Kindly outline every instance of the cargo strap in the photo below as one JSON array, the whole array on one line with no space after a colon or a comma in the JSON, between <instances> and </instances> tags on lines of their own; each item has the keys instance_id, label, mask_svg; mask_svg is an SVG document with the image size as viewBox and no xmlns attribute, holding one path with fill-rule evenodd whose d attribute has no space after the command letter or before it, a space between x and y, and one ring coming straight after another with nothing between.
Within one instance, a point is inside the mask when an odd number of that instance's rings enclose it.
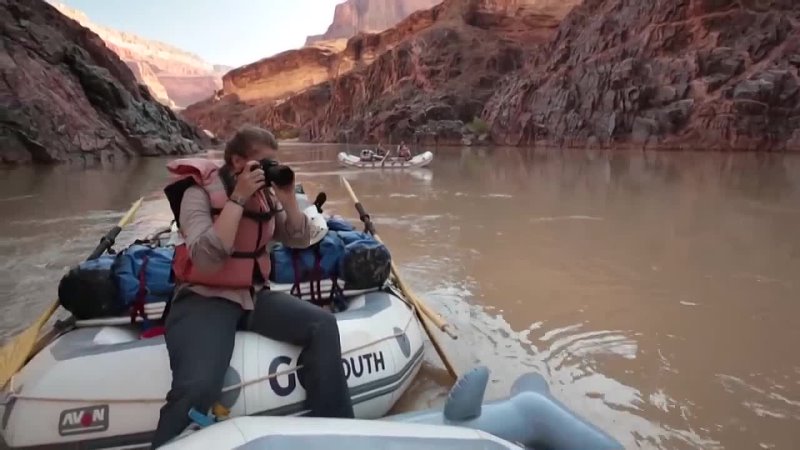
<instances>
[{"instance_id":1,"label":"cargo strap","mask_svg":"<svg viewBox=\"0 0 800 450\"><path fill-rule=\"evenodd\" d=\"M137 315L143 318L142 326L145 331L149 329L151 325L145 310L145 299L147 294L146 281L146 270L149 260L148 255L144 255L142 264L138 275L139 287L137 294L130 311L131 324L135 324Z\"/></svg>"},{"instance_id":2,"label":"cargo strap","mask_svg":"<svg viewBox=\"0 0 800 450\"><path fill-rule=\"evenodd\" d=\"M323 295L321 284L323 277L321 263L322 259L320 247L317 245L314 246L314 255L315 261L308 280L310 291L310 302L320 307L332 304L334 312L340 312L347 309L347 304L344 299L344 293L342 288L339 284L336 275L331 276L332 283L327 300ZM292 260L294 276L294 282L289 294L302 299L301 285L302 281L299 251L292 249Z\"/></svg>"},{"instance_id":3,"label":"cargo strap","mask_svg":"<svg viewBox=\"0 0 800 450\"><path fill-rule=\"evenodd\" d=\"M137 294L130 311L130 316L131 324L135 324L137 316L142 318L142 332L139 338L146 339L162 335L166 332L164 326L153 326L147 315L145 307L147 293L146 276L146 271L149 260L148 255L144 255L142 264L138 275L139 287ZM164 319L166 315L166 310L162 317Z\"/></svg>"}]
</instances>

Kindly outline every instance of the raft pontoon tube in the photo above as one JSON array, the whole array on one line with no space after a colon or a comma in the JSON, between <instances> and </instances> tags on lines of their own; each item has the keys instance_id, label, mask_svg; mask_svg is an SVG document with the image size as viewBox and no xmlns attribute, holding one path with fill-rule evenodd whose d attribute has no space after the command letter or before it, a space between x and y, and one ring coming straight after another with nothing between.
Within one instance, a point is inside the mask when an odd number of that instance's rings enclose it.
<instances>
[{"instance_id":1,"label":"raft pontoon tube","mask_svg":"<svg viewBox=\"0 0 800 450\"><path fill-rule=\"evenodd\" d=\"M513 384L510 398L483 403L489 372L486 367L478 367L460 378L449 394L443 409L395 415L374 421L307 418L239 418L215 424L186 436L178 438L162 448L166 450L198 450L206 448L248 450L369 450L381 448L424 450L498 449L601 450L623 449L621 444L608 435L579 417L550 395L545 380L538 374L525 374Z\"/></svg>"},{"instance_id":2,"label":"raft pontoon tube","mask_svg":"<svg viewBox=\"0 0 800 450\"><path fill-rule=\"evenodd\" d=\"M9 448L40 447L57 449L110 447L148 444L158 420L159 412L171 383L169 360L163 336L141 339L139 327L128 325L79 327L62 335L36 355L12 380L0 396L0 434ZM342 360L357 418L368 419L383 417L408 388L419 370L423 357L423 332L412 308L393 287L352 297L347 310L336 314L343 353ZM241 331L236 334L232 359L225 378L225 387L219 402L230 410L230 417L253 415L283 416L304 414L306 393L297 367L303 363L300 347L266 338L253 332Z\"/></svg>"},{"instance_id":3,"label":"raft pontoon tube","mask_svg":"<svg viewBox=\"0 0 800 450\"><path fill-rule=\"evenodd\" d=\"M248 450L376 450L380 449L413 450L521 450L524 448L481 431L458 427L397 423L377 420L360 420L274 417L240 417L219 423L163 446L158 450L204 450L208 449L223 450L227 449Z\"/></svg>"}]
</instances>

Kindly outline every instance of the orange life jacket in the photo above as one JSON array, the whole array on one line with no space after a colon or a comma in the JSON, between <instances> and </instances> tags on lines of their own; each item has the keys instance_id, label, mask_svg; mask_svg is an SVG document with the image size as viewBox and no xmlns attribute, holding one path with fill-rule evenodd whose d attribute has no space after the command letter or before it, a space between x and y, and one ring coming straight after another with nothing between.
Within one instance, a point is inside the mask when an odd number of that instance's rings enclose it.
<instances>
[{"instance_id":1,"label":"orange life jacket","mask_svg":"<svg viewBox=\"0 0 800 450\"><path fill-rule=\"evenodd\" d=\"M270 269L270 259L267 246L273 236L275 224L272 214L272 210L263 192L257 192L247 201L235 238L233 253L219 270L213 272L201 271L193 265L186 243L176 246L173 262L173 269L176 281L221 288L249 288L253 286L254 269L258 268L265 283L269 279ZM222 162L199 158L185 158L171 161L167 165L167 169L176 179L164 189L176 220L180 228L180 206L185 190L195 184L203 188L210 198L212 220L215 222L229 198L222 177Z\"/></svg>"}]
</instances>

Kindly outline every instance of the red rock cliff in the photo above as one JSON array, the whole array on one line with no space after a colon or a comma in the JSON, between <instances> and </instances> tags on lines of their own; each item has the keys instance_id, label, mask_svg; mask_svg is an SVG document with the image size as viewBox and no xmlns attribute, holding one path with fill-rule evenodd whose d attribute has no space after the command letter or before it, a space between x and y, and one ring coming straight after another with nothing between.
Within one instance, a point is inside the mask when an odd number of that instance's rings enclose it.
<instances>
[{"instance_id":1,"label":"red rock cliff","mask_svg":"<svg viewBox=\"0 0 800 450\"><path fill-rule=\"evenodd\" d=\"M47 163L70 160L103 159L117 155L154 155L194 153L202 139L196 130L177 118L171 110L154 100L147 89L138 84L131 71L116 54L108 49L101 38L41 0L0 0L0 34L4 50L0 57L0 163L34 162Z\"/></svg>"},{"instance_id":2,"label":"red rock cliff","mask_svg":"<svg viewBox=\"0 0 800 450\"><path fill-rule=\"evenodd\" d=\"M226 95L235 94L240 101L249 102L281 99L301 92L310 87L347 73L359 64L368 64L379 54L406 36L430 24L415 20L412 24L377 35L364 35L352 42L338 38L342 36L351 37L361 29L383 29L386 22L396 23L400 16L405 17L414 10L439 1L425 0L351 0L336 7L337 15L331 28L339 31L330 35L331 40L314 41L313 45L281 53L230 71L223 78L223 90ZM344 16L353 26L348 28L341 25Z\"/></svg>"},{"instance_id":3,"label":"red rock cliff","mask_svg":"<svg viewBox=\"0 0 800 450\"><path fill-rule=\"evenodd\" d=\"M564 20L543 58L534 67L503 80L482 114L491 125L493 139L498 143L577 146L590 145L709 149L800 150L800 1L794 0L587 0Z\"/></svg>"},{"instance_id":4,"label":"red rock cliff","mask_svg":"<svg viewBox=\"0 0 800 450\"><path fill-rule=\"evenodd\" d=\"M290 50L245 66L231 70L223 78L223 89L225 94L235 95L242 101L268 100L286 97L293 93L297 93L311 86L325 81L338 75L340 56L338 52L334 49L318 47L307 47L297 50Z\"/></svg>"},{"instance_id":5,"label":"red rock cliff","mask_svg":"<svg viewBox=\"0 0 800 450\"><path fill-rule=\"evenodd\" d=\"M432 7L442 0L348 0L336 6L333 21L326 32L321 35L307 37L306 45L311 45L321 41L341 39L347 39L361 32L375 33L383 31L395 25L415 11Z\"/></svg>"},{"instance_id":6,"label":"red rock cliff","mask_svg":"<svg viewBox=\"0 0 800 450\"><path fill-rule=\"evenodd\" d=\"M316 141L379 139L411 139L431 133L438 133L442 139L460 141L464 122L469 122L479 115L495 84L502 76L520 68L554 32L559 18L538 10L534 0L489 1L449 0L433 8L416 12L394 27L378 34L360 34L350 39L344 52L333 56L339 75L336 79L311 86L290 97L278 100L252 97L229 96L219 101L208 101L188 107L183 116L224 137L245 122L258 123L282 132L299 131L304 139ZM255 77L246 84L272 83L272 79ZM228 76L237 77L236 70Z\"/></svg>"},{"instance_id":7,"label":"red rock cliff","mask_svg":"<svg viewBox=\"0 0 800 450\"><path fill-rule=\"evenodd\" d=\"M198 56L161 42L146 39L136 35L120 31L94 23L82 12L60 3L52 3L56 8L64 14L99 35L110 49L114 51L131 69L139 82L146 85L156 99L170 107L183 107L209 97L222 86L221 75L219 68L204 61Z\"/></svg>"}]
</instances>

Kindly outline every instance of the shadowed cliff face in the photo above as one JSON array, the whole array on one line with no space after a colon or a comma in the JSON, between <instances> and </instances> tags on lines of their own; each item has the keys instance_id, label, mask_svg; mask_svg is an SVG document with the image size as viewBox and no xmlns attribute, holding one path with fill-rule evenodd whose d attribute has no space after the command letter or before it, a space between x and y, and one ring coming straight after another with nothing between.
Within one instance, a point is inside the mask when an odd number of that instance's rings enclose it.
<instances>
[{"instance_id":1,"label":"shadowed cliff face","mask_svg":"<svg viewBox=\"0 0 800 450\"><path fill-rule=\"evenodd\" d=\"M534 1L511 0L507 2L464 0L449 0L433 8L416 12L394 27L378 34L360 34L350 39L345 50L337 53L311 47L293 51L293 55L307 54L313 62L287 64L289 54L232 71L225 76L225 97L192 105L183 112L185 117L223 137L228 136L243 123L257 123L282 132L292 131L300 134L303 139L316 141L425 139L437 133L441 142L461 142L464 125L479 115L494 86L504 75L521 68L554 32L559 18L539 12ZM299 74L303 67L314 67L319 78L329 77L333 80L314 83Z\"/></svg>"},{"instance_id":2,"label":"shadowed cliff face","mask_svg":"<svg viewBox=\"0 0 800 450\"><path fill-rule=\"evenodd\" d=\"M336 6L332 23L324 34L307 37L306 46L323 41L328 41L340 39L347 39L361 32L375 33L383 31L395 25L415 11L432 7L441 2L441 0L348 0Z\"/></svg>"},{"instance_id":3,"label":"shadowed cliff face","mask_svg":"<svg viewBox=\"0 0 800 450\"><path fill-rule=\"evenodd\" d=\"M800 2L789 0L587 0L564 19L545 56L535 65L502 81L482 115L492 126L492 137L497 143L511 144L602 145L710 149L800 150Z\"/></svg>"},{"instance_id":4,"label":"shadowed cliff face","mask_svg":"<svg viewBox=\"0 0 800 450\"><path fill-rule=\"evenodd\" d=\"M103 159L116 155L153 155L193 153L199 150L200 137L194 128L176 118L171 110L154 100L147 89L139 85L128 67L111 51L97 35L62 14L42 0L0 0L0 34L5 51L0 56L0 162L53 162L77 159Z\"/></svg>"},{"instance_id":5,"label":"shadowed cliff face","mask_svg":"<svg viewBox=\"0 0 800 450\"><path fill-rule=\"evenodd\" d=\"M231 68L220 66L214 66L204 61L196 55L163 43L146 39L139 36L99 25L93 22L82 12L55 1L52 5L65 15L98 34L108 47L113 51L129 66L139 82L146 85L157 100L170 107L183 107L211 96L222 86L221 76Z\"/></svg>"}]
</instances>

